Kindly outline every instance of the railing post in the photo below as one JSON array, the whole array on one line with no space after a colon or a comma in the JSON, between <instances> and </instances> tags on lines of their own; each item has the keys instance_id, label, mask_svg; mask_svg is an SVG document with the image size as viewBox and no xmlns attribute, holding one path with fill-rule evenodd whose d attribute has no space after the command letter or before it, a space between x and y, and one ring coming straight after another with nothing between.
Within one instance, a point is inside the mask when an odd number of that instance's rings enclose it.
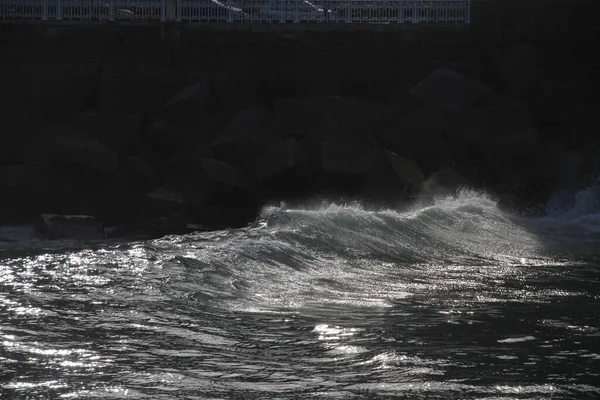
<instances>
[{"instance_id":1,"label":"railing post","mask_svg":"<svg viewBox=\"0 0 600 400\"><path fill-rule=\"evenodd\" d=\"M283 24L284 22L285 24L286 14L285 5L284 1L286 0L279 0L280 4L280 19L279 23Z\"/></svg>"},{"instance_id":2,"label":"railing post","mask_svg":"<svg viewBox=\"0 0 600 400\"><path fill-rule=\"evenodd\" d=\"M466 13L466 17L465 22L466 24L470 24L471 22L471 0L466 0L466 8L467 6Z\"/></svg>"},{"instance_id":3,"label":"railing post","mask_svg":"<svg viewBox=\"0 0 600 400\"><path fill-rule=\"evenodd\" d=\"M176 21L180 22L181 20L181 16L179 11L178 2L177 0L164 0L165 4L165 10L164 21Z\"/></svg>"},{"instance_id":4,"label":"railing post","mask_svg":"<svg viewBox=\"0 0 600 400\"><path fill-rule=\"evenodd\" d=\"M402 24L404 23L404 9L403 4L404 6L404 0L396 0L398 3L397 11L398 13L397 23Z\"/></svg>"},{"instance_id":5,"label":"railing post","mask_svg":"<svg viewBox=\"0 0 600 400\"><path fill-rule=\"evenodd\" d=\"M419 7L418 0L413 0L413 19L412 17L413 23L420 23Z\"/></svg>"},{"instance_id":6,"label":"railing post","mask_svg":"<svg viewBox=\"0 0 600 400\"><path fill-rule=\"evenodd\" d=\"M294 0L294 23L300 23L299 13L300 9L299 2L301 0Z\"/></svg>"},{"instance_id":7,"label":"railing post","mask_svg":"<svg viewBox=\"0 0 600 400\"><path fill-rule=\"evenodd\" d=\"M231 7L232 6L228 6L227 22L230 23L234 22L233 21L233 13Z\"/></svg>"},{"instance_id":8,"label":"railing post","mask_svg":"<svg viewBox=\"0 0 600 400\"><path fill-rule=\"evenodd\" d=\"M62 20L63 18L63 7L62 2L61 0L57 0L56 5L56 15L57 13L56 19L58 20Z\"/></svg>"},{"instance_id":9,"label":"railing post","mask_svg":"<svg viewBox=\"0 0 600 400\"><path fill-rule=\"evenodd\" d=\"M351 23L352 21L352 10L351 1L349 0L347 0L346 7L346 15L345 22L347 23Z\"/></svg>"},{"instance_id":10,"label":"railing post","mask_svg":"<svg viewBox=\"0 0 600 400\"><path fill-rule=\"evenodd\" d=\"M109 13L108 17L109 21L115 21L115 7L114 0L110 0L108 1L109 7Z\"/></svg>"},{"instance_id":11,"label":"railing post","mask_svg":"<svg viewBox=\"0 0 600 400\"><path fill-rule=\"evenodd\" d=\"M45 21L46 20L48 20L48 5L47 0L42 0L42 14L41 19Z\"/></svg>"}]
</instances>

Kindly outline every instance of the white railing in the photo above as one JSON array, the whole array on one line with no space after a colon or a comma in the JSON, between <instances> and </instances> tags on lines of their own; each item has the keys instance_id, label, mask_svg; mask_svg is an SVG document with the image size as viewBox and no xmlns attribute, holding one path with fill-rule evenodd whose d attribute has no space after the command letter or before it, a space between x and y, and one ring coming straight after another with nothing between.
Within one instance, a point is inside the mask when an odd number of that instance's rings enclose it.
<instances>
[{"instance_id":1,"label":"white railing","mask_svg":"<svg viewBox=\"0 0 600 400\"><path fill-rule=\"evenodd\" d=\"M322 1L294 0L0 0L0 20L66 20L89 21L125 21L130 20L222 23L274 23L385 24L421 23L438 24L470 24L470 0L326 0Z\"/></svg>"}]
</instances>

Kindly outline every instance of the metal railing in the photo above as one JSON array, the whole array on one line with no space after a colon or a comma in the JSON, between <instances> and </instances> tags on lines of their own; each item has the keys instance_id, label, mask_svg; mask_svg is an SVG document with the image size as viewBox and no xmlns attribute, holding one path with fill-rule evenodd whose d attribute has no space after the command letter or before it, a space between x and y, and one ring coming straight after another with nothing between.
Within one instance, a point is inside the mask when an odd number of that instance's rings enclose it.
<instances>
[{"instance_id":1,"label":"metal railing","mask_svg":"<svg viewBox=\"0 0 600 400\"><path fill-rule=\"evenodd\" d=\"M470 23L470 0L326 0L322 1L294 0L0 0L0 20L65 20L88 21L126 21L130 20L223 23L316 23L339 24L466 24Z\"/></svg>"}]
</instances>

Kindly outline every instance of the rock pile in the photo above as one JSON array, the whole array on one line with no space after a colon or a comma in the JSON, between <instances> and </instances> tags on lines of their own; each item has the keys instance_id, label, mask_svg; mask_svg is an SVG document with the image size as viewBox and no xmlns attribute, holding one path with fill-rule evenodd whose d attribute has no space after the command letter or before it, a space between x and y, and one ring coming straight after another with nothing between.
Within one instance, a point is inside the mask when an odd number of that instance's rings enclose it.
<instances>
[{"instance_id":1,"label":"rock pile","mask_svg":"<svg viewBox=\"0 0 600 400\"><path fill-rule=\"evenodd\" d=\"M242 226L253 220L263 204L276 201L298 201L315 196L361 200L375 206L394 207L413 199L454 193L458 187L469 185L489 190L511 207L521 209L544 200L553 189L579 184L598 164L597 115L585 97L585 90L573 80L546 80L535 61L532 43L501 49L487 66L475 65L470 68L444 66L423 72L422 81L408 90L391 94L389 102L341 95L268 96L261 92L262 82L249 82L242 88L233 87L221 77L194 82L165 100L163 108L140 115L93 110L75 114L45 130L23 146L22 155L11 155L9 164L0 162L0 186L4 204L0 209L0 224L16 224L34 221L41 213L91 215L107 226L131 227L117 232L145 231L153 236L202 229ZM37 227L49 237L103 237L95 219L44 216ZM496 80L467 73L494 67Z\"/></svg>"}]
</instances>

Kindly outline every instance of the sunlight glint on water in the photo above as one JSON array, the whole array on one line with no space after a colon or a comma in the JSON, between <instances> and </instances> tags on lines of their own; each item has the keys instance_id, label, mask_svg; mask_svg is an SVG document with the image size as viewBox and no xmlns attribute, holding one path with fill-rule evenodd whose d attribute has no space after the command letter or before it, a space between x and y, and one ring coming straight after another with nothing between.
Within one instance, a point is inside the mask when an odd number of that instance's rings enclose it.
<instances>
[{"instance_id":1,"label":"sunlight glint on water","mask_svg":"<svg viewBox=\"0 0 600 400\"><path fill-rule=\"evenodd\" d=\"M87 249L82 243L31 241L25 227L0 232L0 254L0 377L2 398L161 399L189 398L218 399L410 398L421 399L591 399L600 397L600 325L595 310L600 306L598 232L598 198L593 185L559 207L554 203L548 218L528 218L503 213L489 197L469 191L408 212L370 211L357 206L326 205L303 209L267 208L253 226L243 229L167 237L155 241L123 243L107 242Z\"/></svg>"}]
</instances>

